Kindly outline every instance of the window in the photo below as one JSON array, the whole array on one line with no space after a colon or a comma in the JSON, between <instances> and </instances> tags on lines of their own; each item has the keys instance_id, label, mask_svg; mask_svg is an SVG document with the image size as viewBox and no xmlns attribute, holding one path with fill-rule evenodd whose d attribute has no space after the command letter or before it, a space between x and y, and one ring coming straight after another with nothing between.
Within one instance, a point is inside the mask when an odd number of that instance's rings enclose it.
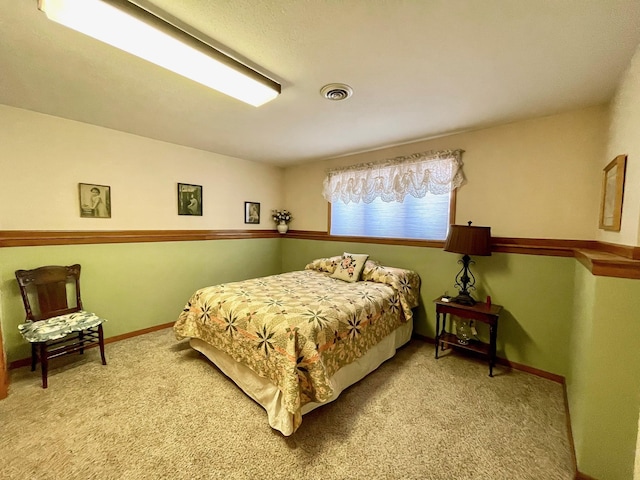
<instances>
[{"instance_id":1,"label":"window","mask_svg":"<svg viewBox=\"0 0 640 480\"><path fill-rule=\"evenodd\" d=\"M402 203L396 202L385 202L378 198L367 204L362 202L346 204L340 201L331 203L331 217L330 234L335 235L378 237L434 240L445 240L450 222L452 199L456 192L451 192L447 194L437 195L428 193L422 198L418 198L408 195Z\"/></svg>"},{"instance_id":2,"label":"window","mask_svg":"<svg viewBox=\"0 0 640 480\"><path fill-rule=\"evenodd\" d=\"M428 152L372 163L352 166L329 171L325 180L323 195L331 204L331 217L330 234L335 235L379 237L434 240L444 240L453 217L453 206L455 202L455 189L466 182L462 171L461 150Z\"/></svg>"}]
</instances>

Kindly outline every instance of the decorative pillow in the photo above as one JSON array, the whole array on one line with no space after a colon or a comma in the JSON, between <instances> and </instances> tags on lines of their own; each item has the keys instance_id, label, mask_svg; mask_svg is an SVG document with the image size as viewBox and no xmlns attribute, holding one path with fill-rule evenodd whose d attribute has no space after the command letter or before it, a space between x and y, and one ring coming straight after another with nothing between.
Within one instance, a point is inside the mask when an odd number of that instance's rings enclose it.
<instances>
[{"instance_id":1,"label":"decorative pillow","mask_svg":"<svg viewBox=\"0 0 640 480\"><path fill-rule=\"evenodd\" d=\"M366 277L372 276L374 271L381 267L380 263L378 261L374 260L368 259L365 263L363 271L362 270L361 280L366 280L365 276Z\"/></svg>"},{"instance_id":2,"label":"decorative pillow","mask_svg":"<svg viewBox=\"0 0 640 480\"><path fill-rule=\"evenodd\" d=\"M314 270L322 272L326 272L331 274L335 271L338 264L342 258L341 256L334 256L332 257L315 259L310 263L305 266L305 270Z\"/></svg>"},{"instance_id":3,"label":"decorative pillow","mask_svg":"<svg viewBox=\"0 0 640 480\"><path fill-rule=\"evenodd\" d=\"M369 256L368 254L353 254L345 252L331 277L350 282L357 282L360 278L362 271Z\"/></svg>"},{"instance_id":4,"label":"decorative pillow","mask_svg":"<svg viewBox=\"0 0 640 480\"><path fill-rule=\"evenodd\" d=\"M419 303L420 284L421 284L420 278L416 272L401 268L378 265L371 269L368 264L362 274L362 281L367 281L385 284L391 286L398 294L401 306L407 320L413 317L411 309L416 307Z\"/></svg>"}]
</instances>

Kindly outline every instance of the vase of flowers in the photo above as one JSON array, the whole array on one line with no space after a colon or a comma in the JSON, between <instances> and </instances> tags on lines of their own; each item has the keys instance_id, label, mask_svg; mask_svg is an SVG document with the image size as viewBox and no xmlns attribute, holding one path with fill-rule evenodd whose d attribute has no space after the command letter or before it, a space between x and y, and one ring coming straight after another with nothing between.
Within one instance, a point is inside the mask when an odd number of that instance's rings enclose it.
<instances>
[{"instance_id":1,"label":"vase of flowers","mask_svg":"<svg viewBox=\"0 0 640 480\"><path fill-rule=\"evenodd\" d=\"M272 210L272 218L276 223L276 227L279 233L283 234L288 231L288 224L293 218L291 214L288 210Z\"/></svg>"}]
</instances>

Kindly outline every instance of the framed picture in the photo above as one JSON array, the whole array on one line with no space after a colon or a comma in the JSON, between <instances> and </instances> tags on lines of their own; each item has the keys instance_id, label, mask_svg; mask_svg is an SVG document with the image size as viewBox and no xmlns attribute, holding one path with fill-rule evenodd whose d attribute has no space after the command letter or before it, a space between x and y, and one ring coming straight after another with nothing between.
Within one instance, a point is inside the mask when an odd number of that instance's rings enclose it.
<instances>
[{"instance_id":1,"label":"framed picture","mask_svg":"<svg viewBox=\"0 0 640 480\"><path fill-rule=\"evenodd\" d=\"M599 228L611 231L620 231L623 200L624 186L627 155L619 155L604 168L602 180L602 194L600 212Z\"/></svg>"},{"instance_id":2,"label":"framed picture","mask_svg":"<svg viewBox=\"0 0 640 480\"><path fill-rule=\"evenodd\" d=\"M91 184L79 183L79 196L80 216L86 218L111 218L111 203L110 186Z\"/></svg>"},{"instance_id":3,"label":"framed picture","mask_svg":"<svg viewBox=\"0 0 640 480\"><path fill-rule=\"evenodd\" d=\"M202 199L203 197L202 186L178 183L178 215L189 215L202 216Z\"/></svg>"},{"instance_id":4,"label":"framed picture","mask_svg":"<svg viewBox=\"0 0 640 480\"><path fill-rule=\"evenodd\" d=\"M244 202L245 207L244 210L245 214L245 218L244 223L247 224L260 224L260 203L252 202Z\"/></svg>"}]
</instances>

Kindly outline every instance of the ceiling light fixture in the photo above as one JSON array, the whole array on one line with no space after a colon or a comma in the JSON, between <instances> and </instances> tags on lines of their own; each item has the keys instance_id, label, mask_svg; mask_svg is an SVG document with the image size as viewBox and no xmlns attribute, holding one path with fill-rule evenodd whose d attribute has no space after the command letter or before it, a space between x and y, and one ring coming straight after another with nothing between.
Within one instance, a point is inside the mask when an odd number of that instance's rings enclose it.
<instances>
[{"instance_id":1,"label":"ceiling light fixture","mask_svg":"<svg viewBox=\"0 0 640 480\"><path fill-rule=\"evenodd\" d=\"M349 86L345 84L337 83L331 83L333 84L328 84L322 87L320 91L321 95L327 99L334 101L344 100L352 96L354 90Z\"/></svg>"},{"instance_id":2,"label":"ceiling light fixture","mask_svg":"<svg viewBox=\"0 0 640 480\"><path fill-rule=\"evenodd\" d=\"M275 99L281 92L281 85L270 79L183 30L127 0L38 0L38 7L49 19L146 60L218 91L256 107Z\"/></svg>"}]
</instances>

